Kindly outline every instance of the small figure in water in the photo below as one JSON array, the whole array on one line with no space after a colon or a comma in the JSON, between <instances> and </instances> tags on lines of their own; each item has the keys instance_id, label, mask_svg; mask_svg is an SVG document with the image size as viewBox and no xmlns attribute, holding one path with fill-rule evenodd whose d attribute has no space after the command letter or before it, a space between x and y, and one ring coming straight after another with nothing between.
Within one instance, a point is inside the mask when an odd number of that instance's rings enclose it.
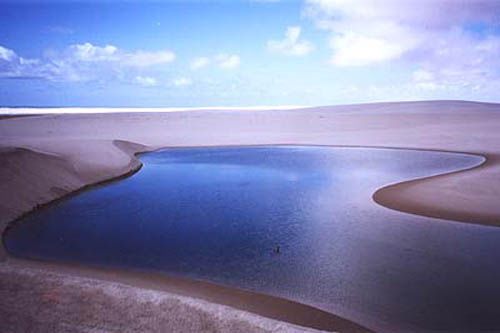
<instances>
[{"instance_id":1,"label":"small figure in water","mask_svg":"<svg viewBox=\"0 0 500 333\"><path fill-rule=\"evenodd\" d=\"M277 245L274 251L275 253L279 254L280 252L280 247L281 246Z\"/></svg>"}]
</instances>

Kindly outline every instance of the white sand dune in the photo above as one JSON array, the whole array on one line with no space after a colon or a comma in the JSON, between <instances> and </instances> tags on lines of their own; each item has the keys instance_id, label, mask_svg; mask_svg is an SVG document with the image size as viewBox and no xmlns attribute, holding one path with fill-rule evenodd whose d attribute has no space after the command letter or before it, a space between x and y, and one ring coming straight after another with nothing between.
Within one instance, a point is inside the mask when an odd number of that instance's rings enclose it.
<instances>
[{"instance_id":1,"label":"white sand dune","mask_svg":"<svg viewBox=\"0 0 500 333\"><path fill-rule=\"evenodd\" d=\"M0 224L3 229L8 222L40 205L54 200L83 187L126 174L140 168L140 162L135 158L134 153L165 147L265 144L301 144L385 147L442 150L473 153L485 156L487 160L483 166L467 171L389 186L378 191L374 197L377 202L391 208L413 213L467 222L496 225L500 224L500 124L500 104L454 101L386 103L264 111L240 110L199 110L187 112L134 113L124 112L102 113L66 114L5 118L0 121ZM51 108L37 112L53 112Z\"/></svg>"},{"instance_id":2,"label":"white sand dune","mask_svg":"<svg viewBox=\"0 0 500 333\"><path fill-rule=\"evenodd\" d=\"M8 167L13 163L1 163L0 176L4 181L0 190L0 220L4 223L34 207L60 196L57 190L72 191L84 185L102 181L125 173L139 166L132 153L164 147L183 146L270 144L280 143L289 144L354 145L442 150L474 153L485 155L489 159L483 167L466 172L407 184L403 187L393 186L378 194L377 200L387 206L421 214L470 222L489 224L500 223L500 208L496 200L500 194L500 167L497 162L500 155L500 104L452 101L385 103L287 110L259 111L208 110L184 112L150 113L70 114L11 118L0 121L0 145L7 148L24 148L23 154L5 150L1 160L18 160L27 171ZM44 153L49 164L55 164L54 155L60 159L61 167L66 161L67 167L62 174L74 173L71 181L44 182L52 176L49 170L38 175L34 169L44 167L39 159L38 164L21 162L22 155L26 157L29 150L40 159ZM127 144L115 145L116 140L138 144L129 148ZM59 167L51 167L52 174L60 175ZM19 182L29 183L31 187L19 186ZM10 176L15 170L21 177ZM27 195L34 191L38 192L36 196Z\"/></svg>"},{"instance_id":3,"label":"white sand dune","mask_svg":"<svg viewBox=\"0 0 500 333\"><path fill-rule=\"evenodd\" d=\"M302 109L307 107L305 106L293 105L275 105L273 106L221 106L199 107L183 107L153 108L116 108L96 107L92 108L86 107L74 107L52 108L40 108L18 107L13 108L5 107L0 107L0 115L38 115L50 113L55 114L84 114L107 113L159 113L191 111L227 110L234 111L257 111L261 110L265 111L272 110L281 110Z\"/></svg>"}]
</instances>

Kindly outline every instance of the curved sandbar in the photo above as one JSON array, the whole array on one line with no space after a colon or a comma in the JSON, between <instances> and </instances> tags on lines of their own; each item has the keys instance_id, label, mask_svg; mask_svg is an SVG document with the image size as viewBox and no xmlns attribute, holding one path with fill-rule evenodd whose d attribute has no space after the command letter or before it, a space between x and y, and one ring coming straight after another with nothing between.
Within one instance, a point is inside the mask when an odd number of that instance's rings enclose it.
<instances>
[{"instance_id":1,"label":"curved sandbar","mask_svg":"<svg viewBox=\"0 0 500 333\"><path fill-rule=\"evenodd\" d=\"M379 204L388 208L407 213L442 219L445 219L469 223L474 223L489 225L499 225L500 219L496 213L492 213L488 206L491 202L486 201L479 208L476 202L471 203L465 195L460 202L451 203L442 192L433 189L433 185L445 187L447 183L452 183L459 180L465 171L469 175L473 173L478 172L493 165L496 161L495 156L483 156L484 160L477 165L470 168L432 176L414 179L384 186L373 193L373 200Z\"/></svg>"}]
</instances>

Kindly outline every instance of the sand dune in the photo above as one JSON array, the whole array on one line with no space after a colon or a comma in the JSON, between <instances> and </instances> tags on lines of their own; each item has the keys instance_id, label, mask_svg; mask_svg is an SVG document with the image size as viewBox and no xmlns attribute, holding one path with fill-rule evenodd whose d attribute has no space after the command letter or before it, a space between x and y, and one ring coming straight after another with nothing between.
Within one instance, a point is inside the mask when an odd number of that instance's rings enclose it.
<instances>
[{"instance_id":1,"label":"sand dune","mask_svg":"<svg viewBox=\"0 0 500 333\"><path fill-rule=\"evenodd\" d=\"M44 147L33 149L14 147L8 147L0 148L0 157L2 164L0 168L0 221L3 225L21 215L41 205L62 197L88 185L93 184L132 172L138 169L141 165L139 161L133 157L134 152L147 149L143 146L120 141L100 142L72 142L68 144L75 153L64 152L64 148L55 151L51 151Z\"/></svg>"},{"instance_id":2,"label":"sand dune","mask_svg":"<svg viewBox=\"0 0 500 333\"><path fill-rule=\"evenodd\" d=\"M398 190L396 195L393 187L379 193L378 201L393 208L420 214L476 223L493 224L500 223L500 209L495 200L499 196L500 166L496 158L500 153L500 105L494 104L452 101L384 103L290 110L254 111L207 110L186 112L148 113L78 114L19 117L0 120L0 146L27 149L50 156L56 155L73 167L79 179L86 184L97 182L125 173L138 165L130 153L172 146L236 145L281 143L292 144L353 145L444 150L480 154L488 157L488 161L482 168L453 175L405 185L405 194ZM14 185L4 184L9 193L7 198L3 197L5 190L0 191L0 197L3 203L0 220L4 222L25 211L27 206L34 207L53 198L50 187L39 184L45 193L37 198L10 199ZM140 145L125 152L114 144L115 140L133 142ZM83 184L72 183L66 186L71 192ZM4 162L0 173L6 174L8 166ZM2 159L12 158L12 154L2 154ZM24 192L25 188L16 186L14 191ZM43 177L51 177L46 172ZM33 166L24 164L27 169Z\"/></svg>"},{"instance_id":3,"label":"sand dune","mask_svg":"<svg viewBox=\"0 0 500 333\"><path fill-rule=\"evenodd\" d=\"M454 101L429 102L386 103L289 110L258 111L205 110L185 112L150 113L74 114L5 118L0 120L0 199L0 228L4 228L8 222L38 206L44 204L87 186L132 172L140 167L140 162L134 157L135 153L164 147L265 144L307 144L407 148L441 150L473 153L488 157L484 166L467 171L389 186L378 191L374 197L377 202L391 208L412 213L467 222L500 225L500 185L500 104L494 104Z\"/></svg>"}]
</instances>

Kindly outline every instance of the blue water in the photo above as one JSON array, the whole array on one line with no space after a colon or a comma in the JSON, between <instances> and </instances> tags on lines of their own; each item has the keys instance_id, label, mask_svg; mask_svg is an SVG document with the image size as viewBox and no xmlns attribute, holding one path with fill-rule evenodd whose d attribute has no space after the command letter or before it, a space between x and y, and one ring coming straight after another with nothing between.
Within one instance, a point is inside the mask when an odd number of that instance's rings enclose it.
<instances>
[{"instance_id":1,"label":"blue water","mask_svg":"<svg viewBox=\"0 0 500 333\"><path fill-rule=\"evenodd\" d=\"M500 229L427 218L389 210L374 203L370 197L378 187L405 179L446 172L479 164L481 159L470 155L430 152L379 149L274 146L241 148L200 148L170 149L140 156L145 167L131 177L86 191L23 218L3 237L8 251L15 256L157 270L289 298L339 314L374 329L386 331L428 330L475 331L481 329L500 329ZM281 253L274 253L278 245Z\"/></svg>"}]
</instances>

